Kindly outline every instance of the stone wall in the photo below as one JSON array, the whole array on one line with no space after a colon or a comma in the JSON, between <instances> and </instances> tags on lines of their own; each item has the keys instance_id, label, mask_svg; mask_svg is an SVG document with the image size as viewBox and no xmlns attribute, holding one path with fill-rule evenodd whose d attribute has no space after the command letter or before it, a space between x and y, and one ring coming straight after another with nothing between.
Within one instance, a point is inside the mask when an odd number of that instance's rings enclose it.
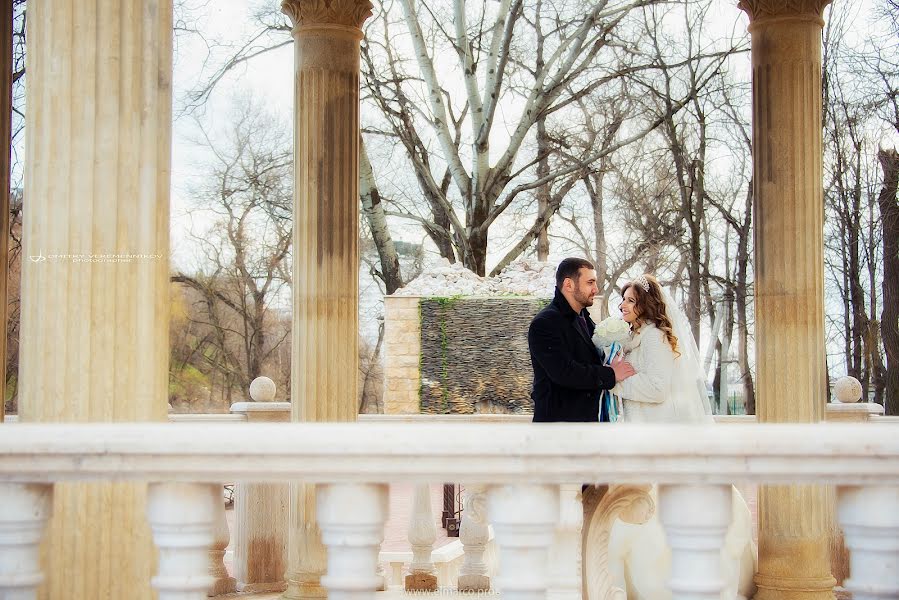
<instances>
[{"instance_id":1,"label":"stone wall","mask_svg":"<svg viewBox=\"0 0 899 600\"><path fill-rule=\"evenodd\" d=\"M530 395L532 372L527 345L527 327L533 316L546 304L548 300L526 297L471 297L447 298L385 297L385 410L388 414L429 413L471 414L476 413L532 413Z\"/></svg>"}]
</instances>

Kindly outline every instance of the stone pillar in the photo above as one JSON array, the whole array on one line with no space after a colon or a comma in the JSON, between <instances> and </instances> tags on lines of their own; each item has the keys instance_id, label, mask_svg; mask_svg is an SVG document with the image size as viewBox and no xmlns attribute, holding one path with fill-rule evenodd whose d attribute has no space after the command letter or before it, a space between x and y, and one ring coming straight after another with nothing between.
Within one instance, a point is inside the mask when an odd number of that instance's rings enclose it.
<instances>
[{"instance_id":1,"label":"stone pillar","mask_svg":"<svg viewBox=\"0 0 899 600\"><path fill-rule=\"evenodd\" d=\"M389 414L416 414L420 412L421 323L420 296L385 296L384 301L385 322L384 341L384 413Z\"/></svg>"},{"instance_id":2,"label":"stone pillar","mask_svg":"<svg viewBox=\"0 0 899 600\"><path fill-rule=\"evenodd\" d=\"M361 27L373 8L369 0L282 0L282 9L291 19L295 44L295 169L293 263L294 288L291 384L292 420L297 422L354 421L358 410L358 282L359 74ZM320 580L327 563L315 512L315 491L312 485L296 484L291 491L287 598L320 598L326 596Z\"/></svg>"},{"instance_id":3,"label":"stone pillar","mask_svg":"<svg viewBox=\"0 0 899 600\"><path fill-rule=\"evenodd\" d=\"M233 571L239 591L256 593L284 591L286 587L285 576L287 568L287 532L289 497L289 485L285 483L253 483L237 482L235 489L235 519ZM247 422L290 422L290 402L255 401L232 404L231 413L245 415ZM251 397L257 400L263 396L256 396L251 385ZM268 400L274 399L274 392L269 396L264 396Z\"/></svg>"},{"instance_id":4,"label":"stone pillar","mask_svg":"<svg viewBox=\"0 0 899 600\"><path fill-rule=\"evenodd\" d=\"M22 422L161 421L167 418L169 301L169 209L171 130L172 0L152 0L145 2L37 2L29 7L28 19L26 155L20 363L19 413ZM146 484L77 483L56 485L48 536L43 548L46 580L41 597L93 600L100 598L150 599L156 556L146 518Z\"/></svg>"},{"instance_id":5,"label":"stone pillar","mask_svg":"<svg viewBox=\"0 0 899 600\"><path fill-rule=\"evenodd\" d=\"M749 14L752 45L755 250L756 349L758 412L759 422L818 422L824 419L827 378L825 362L823 284L823 170L821 77L822 13L829 0L800 0L792 2L741 0L739 6ZM833 580L829 556L831 509L823 486L792 485L788 486L763 486L759 492L759 559L757 600L788 599L833 599Z\"/></svg>"}]
</instances>

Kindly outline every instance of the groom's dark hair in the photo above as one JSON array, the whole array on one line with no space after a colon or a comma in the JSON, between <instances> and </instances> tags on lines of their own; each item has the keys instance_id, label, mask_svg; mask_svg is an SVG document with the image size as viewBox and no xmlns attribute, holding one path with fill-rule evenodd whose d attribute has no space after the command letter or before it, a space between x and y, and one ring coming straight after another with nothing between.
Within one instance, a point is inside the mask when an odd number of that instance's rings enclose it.
<instances>
[{"instance_id":1,"label":"groom's dark hair","mask_svg":"<svg viewBox=\"0 0 899 600\"><path fill-rule=\"evenodd\" d=\"M562 260L557 269L556 274L556 287L560 290L566 278L570 278L576 282L578 281L580 268L595 269L594 265L588 260L581 258L570 257Z\"/></svg>"}]
</instances>

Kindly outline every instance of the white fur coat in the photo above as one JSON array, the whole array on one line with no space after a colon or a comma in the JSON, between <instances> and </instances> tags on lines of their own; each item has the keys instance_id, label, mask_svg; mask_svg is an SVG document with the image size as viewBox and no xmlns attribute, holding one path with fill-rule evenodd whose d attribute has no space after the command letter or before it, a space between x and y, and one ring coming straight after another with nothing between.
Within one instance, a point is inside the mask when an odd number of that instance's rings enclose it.
<instances>
[{"instance_id":1,"label":"white fur coat","mask_svg":"<svg viewBox=\"0 0 899 600\"><path fill-rule=\"evenodd\" d=\"M624 344L625 356L635 369L636 374L614 386L613 393L622 397L623 411L622 419L626 422L643 423L707 423L712 421L704 412L702 405L690 394L674 388L675 374L679 361L664 335L654 324L646 323Z\"/></svg>"}]
</instances>

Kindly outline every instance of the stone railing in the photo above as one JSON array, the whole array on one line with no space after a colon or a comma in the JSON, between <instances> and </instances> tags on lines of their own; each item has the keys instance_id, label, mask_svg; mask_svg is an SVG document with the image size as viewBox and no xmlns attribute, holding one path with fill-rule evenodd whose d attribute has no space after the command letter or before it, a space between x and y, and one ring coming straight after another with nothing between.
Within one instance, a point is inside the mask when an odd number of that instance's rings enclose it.
<instances>
[{"instance_id":1,"label":"stone railing","mask_svg":"<svg viewBox=\"0 0 899 600\"><path fill-rule=\"evenodd\" d=\"M215 540L214 525L222 480L261 483L301 480L318 484L318 516L330 568L323 582L333 599L361 598L378 588L377 554L387 513L387 482L416 483L458 481L484 486L486 511L495 531L501 567L495 585L511 598L541 598L556 578L550 558L561 542L563 555L577 556L572 535L557 535L567 527L559 491L582 482L613 484L659 483L659 513L672 544L671 586L674 598L719 598L721 583L715 576L718 554L730 516L730 483L829 483L838 486L839 516L851 555L851 577L844 586L858 598L895 597L899 591L899 527L899 439L893 426L868 424L764 425L722 427L654 426L605 427L599 436L596 425L530 424L485 426L480 424L422 424L413 428L398 424L223 424L21 424L2 428L0 455L0 597L31 598L41 578L37 549L50 509L54 482L78 480L148 481L148 519L160 551L159 574L153 581L163 600L204 598L213 578L208 575L208 550Z\"/></svg>"},{"instance_id":2,"label":"stone railing","mask_svg":"<svg viewBox=\"0 0 899 600\"><path fill-rule=\"evenodd\" d=\"M215 579L209 590L210 596L236 591L249 592L282 591L286 586L285 580L288 483L234 482L234 522L230 531L224 511L219 507L216 514L216 540L210 551L209 572ZM414 496L409 514L408 543L418 551L381 551L379 558L386 585L399 585L410 591L430 590L436 587L472 590L490 589L490 576L495 572L493 535L482 512L465 510L459 539L435 549L436 532L430 504L421 493ZM584 500L585 512L569 510L567 532L558 535L584 535L583 559L590 563L605 563L608 534L616 518L635 523L645 517L645 492L638 486L618 486L602 497L591 495ZM274 402L274 383L250 389L253 402L234 403L231 414L169 414L170 421L177 423L215 423L290 422L290 405L286 402ZM453 415L404 414L400 415L359 415L359 421L365 423L401 423L415 426L426 423L479 424L528 423L532 416L499 414ZM899 423L899 417L882 417L881 405L859 403L827 404L827 420L834 422L858 422ZM838 552L833 564L834 574L840 584L848 570L848 558L843 556L843 535L835 524L831 546ZM599 568L597 577L587 578L585 590L590 599L605 597L614 590ZM575 587L581 576L575 571L556 578L554 597ZM483 487L473 486L466 490L465 507L483 504ZM756 423L755 416L716 416L717 423L728 425ZM560 503L578 507L579 486L561 492ZM564 574L567 557L561 551L552 553L556 571ZM234 542L231 559L233 578L224 568L223 557L232 537Z\"/></svg>"}]
</instances>

